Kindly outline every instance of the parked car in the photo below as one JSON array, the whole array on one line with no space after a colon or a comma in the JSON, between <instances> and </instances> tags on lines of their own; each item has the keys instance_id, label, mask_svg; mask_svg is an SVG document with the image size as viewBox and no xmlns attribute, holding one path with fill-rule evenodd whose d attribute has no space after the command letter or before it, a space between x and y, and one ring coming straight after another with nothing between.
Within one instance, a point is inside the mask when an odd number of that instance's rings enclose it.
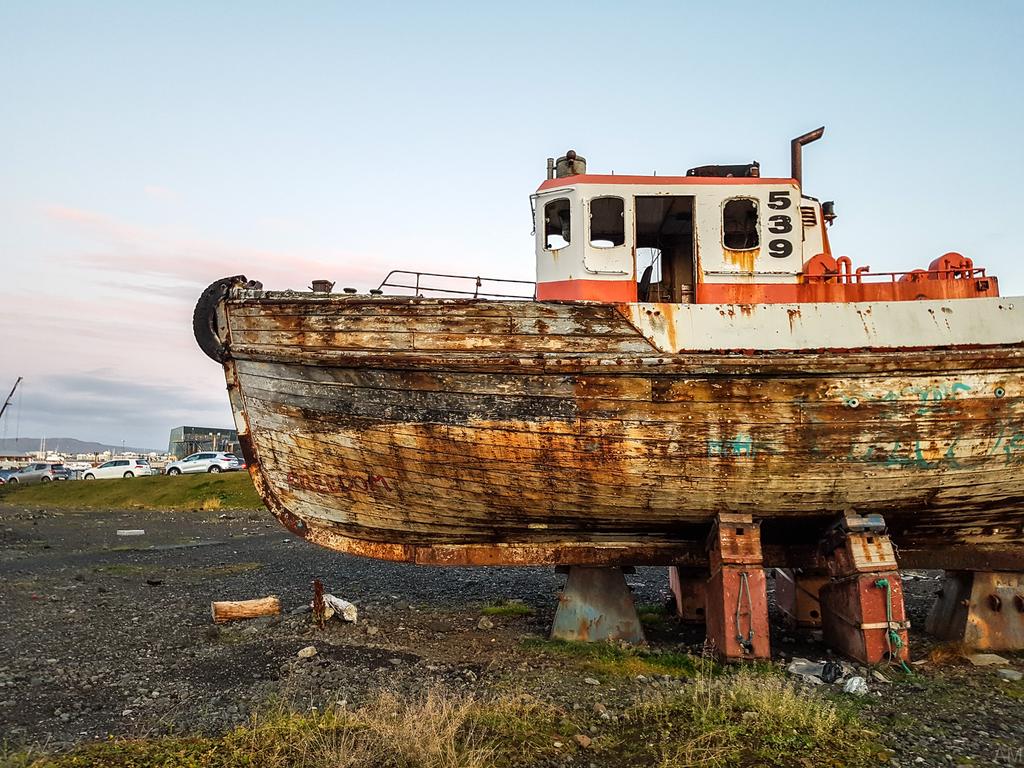
<instances>
[{"instance_id":1,"label":"parked car","mask_svg":"<svg viewBox=\"0 0 1024 768\"><path fill-rule=\"evenodd\" d=\"M19 471L15 469L4 469L0 471L0 485L6 484L10 476Z\"/></svg>"},{"instance_id":2,"label":"parked car","mask_svg":"<svg viewBox=\"0 0 1024 768\"><path fill-rule=\"evenodd\" d=\"M33 463L11 474L7 479L7 484L21 484L44 483L55 481L65 481L71 478L71 473L60 463Z\"/></svg>"},{"instance_id":3,"label":"parked car","mask_svg":"<svg viewBox=\"0 0 1024 768\"><path fill-rule=\"evenodd\" d=\"M228 457L234 458L239 462L238 470L244 470L248 467L244 458L244 457L229 453L223 454Z\"/></svg>"},{"instance_id":4,"label":"parked car","mask_svg":"<svg viewBox=\"0 0 1024 768\"><path fill-rule=\"evenodd\" d=\"M118 478L130 478L138 476L147 476L152 474L152 469L147 459L119 459L106 462L83 472L83 480Z\"/></svg>"},{"instance_id":5,"label":"parked car","mask_svg":"<svg viewBox=\"0 0 1024 768\"><path fill-rule=\"evenodd\" d=\"M220 452L199 452L186 457L180 460L168 464L165 469L167 475L177 475L187 473L201 473L205 472L214 473L225 471L236 471L241 468L239 459L231 454Z\"/></svg>"}]
</instances>

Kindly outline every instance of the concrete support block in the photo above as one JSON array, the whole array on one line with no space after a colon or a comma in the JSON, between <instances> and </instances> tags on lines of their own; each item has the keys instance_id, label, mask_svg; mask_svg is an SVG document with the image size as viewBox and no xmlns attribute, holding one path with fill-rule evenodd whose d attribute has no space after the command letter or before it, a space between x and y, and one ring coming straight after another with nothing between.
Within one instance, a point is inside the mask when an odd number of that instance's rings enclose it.
<instances>
[{"instance_id":1,"label":"concrete support block","mask_svg":"<svg viewBox=\"0 0 1024 768\"><path fill-rule=\"evenodd\" d=\"M551 631L551 638L582 642L597 641L622 641L630 643L642 643L645 639L630 589L626 582L623 569L618 567L602 567L570 566L566 581L560 596Z\"/></svg>"}]
</instances>

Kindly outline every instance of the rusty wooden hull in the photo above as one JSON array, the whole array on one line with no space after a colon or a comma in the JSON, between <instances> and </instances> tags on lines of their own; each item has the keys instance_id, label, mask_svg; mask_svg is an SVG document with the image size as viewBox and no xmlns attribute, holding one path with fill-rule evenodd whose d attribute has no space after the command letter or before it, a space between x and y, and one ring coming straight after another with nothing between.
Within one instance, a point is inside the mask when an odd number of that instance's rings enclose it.
<instances>
[{"instance_id":1,"label":"rusty wooden hull","mask_svg":"<svg viewBox=\"0 0 1024 768\"><path fill-rule=\"evenodd\" d=\"M247 291L236 286L213 298L205 350L223 362L237 425L254 482L269 508L292 531L326 547L387 559L454 564L702 564L709 523L718 511L750 512L761 521L766 565L808 565L818 561L814 545L822 529L846 509L884 514L905 565L1022 570L1024 562L1024 345L896 350L665 353L655 349L616 305L375 298Z\"/></svg>"}]
</instances>

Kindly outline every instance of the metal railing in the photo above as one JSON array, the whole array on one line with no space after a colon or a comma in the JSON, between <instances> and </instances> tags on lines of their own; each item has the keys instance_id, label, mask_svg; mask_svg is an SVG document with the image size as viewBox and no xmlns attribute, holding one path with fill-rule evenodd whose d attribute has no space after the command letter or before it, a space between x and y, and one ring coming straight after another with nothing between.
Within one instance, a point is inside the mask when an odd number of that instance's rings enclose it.
<instances>
[{"instance_id":1,"label":"metal railing","mask_svg":"<svg viewBox=\"0 0 1024 768\"><path fill-rule=\"evenodd\" d=\"M461 296L474 298L497 299L534 300L536 295L536 283L532 281L492 278L477 276L455 275L436 273L416 272L404 270L391 270L376 290L383 292L385 288L400 289L412 291L412 295L419 297L438 295ZM517 293L501 292L515 290L505 285L529 286L529 293L521 292ZM459 281L450 286L437 283L444 280ZM492 290L490 284L495 284Z\"/></svg>"},{"instance_id":2,"label":"metal railing","mask_svg":"<svg viewBox=\"0 0 1024 768\"><path fill-rule=\"evenodd\" d=\"M986 272L985 268L933 269L926 270L922 269L896 272L870 272L868 268L862 267L852 272L842 272L819 275L805 275L804 279L808 282L834 282L844 284L868 282L916 282L924 280L963 280L975 278L986 278Z\"/></svg>"}]
</instances>

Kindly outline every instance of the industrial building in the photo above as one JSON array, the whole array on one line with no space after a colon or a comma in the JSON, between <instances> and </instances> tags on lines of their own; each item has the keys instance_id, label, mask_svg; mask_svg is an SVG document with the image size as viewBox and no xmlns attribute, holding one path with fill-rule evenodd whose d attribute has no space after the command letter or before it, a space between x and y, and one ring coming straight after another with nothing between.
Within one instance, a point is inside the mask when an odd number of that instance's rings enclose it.
<instances>
[{"instance_id":1,"label":"industrial building","mask_svg":"<svg viewBox=\"0 0 1024 768\"><path fill-rule=\"evenodd\" d=\"M238 452L239 445L237 431L233 429L224 429L194 426L180 426L171 430L169 440L168 453L178 458L182 458L193 453L201 451L222 451L232 453Z\"/></svg>"}]
</instances>

